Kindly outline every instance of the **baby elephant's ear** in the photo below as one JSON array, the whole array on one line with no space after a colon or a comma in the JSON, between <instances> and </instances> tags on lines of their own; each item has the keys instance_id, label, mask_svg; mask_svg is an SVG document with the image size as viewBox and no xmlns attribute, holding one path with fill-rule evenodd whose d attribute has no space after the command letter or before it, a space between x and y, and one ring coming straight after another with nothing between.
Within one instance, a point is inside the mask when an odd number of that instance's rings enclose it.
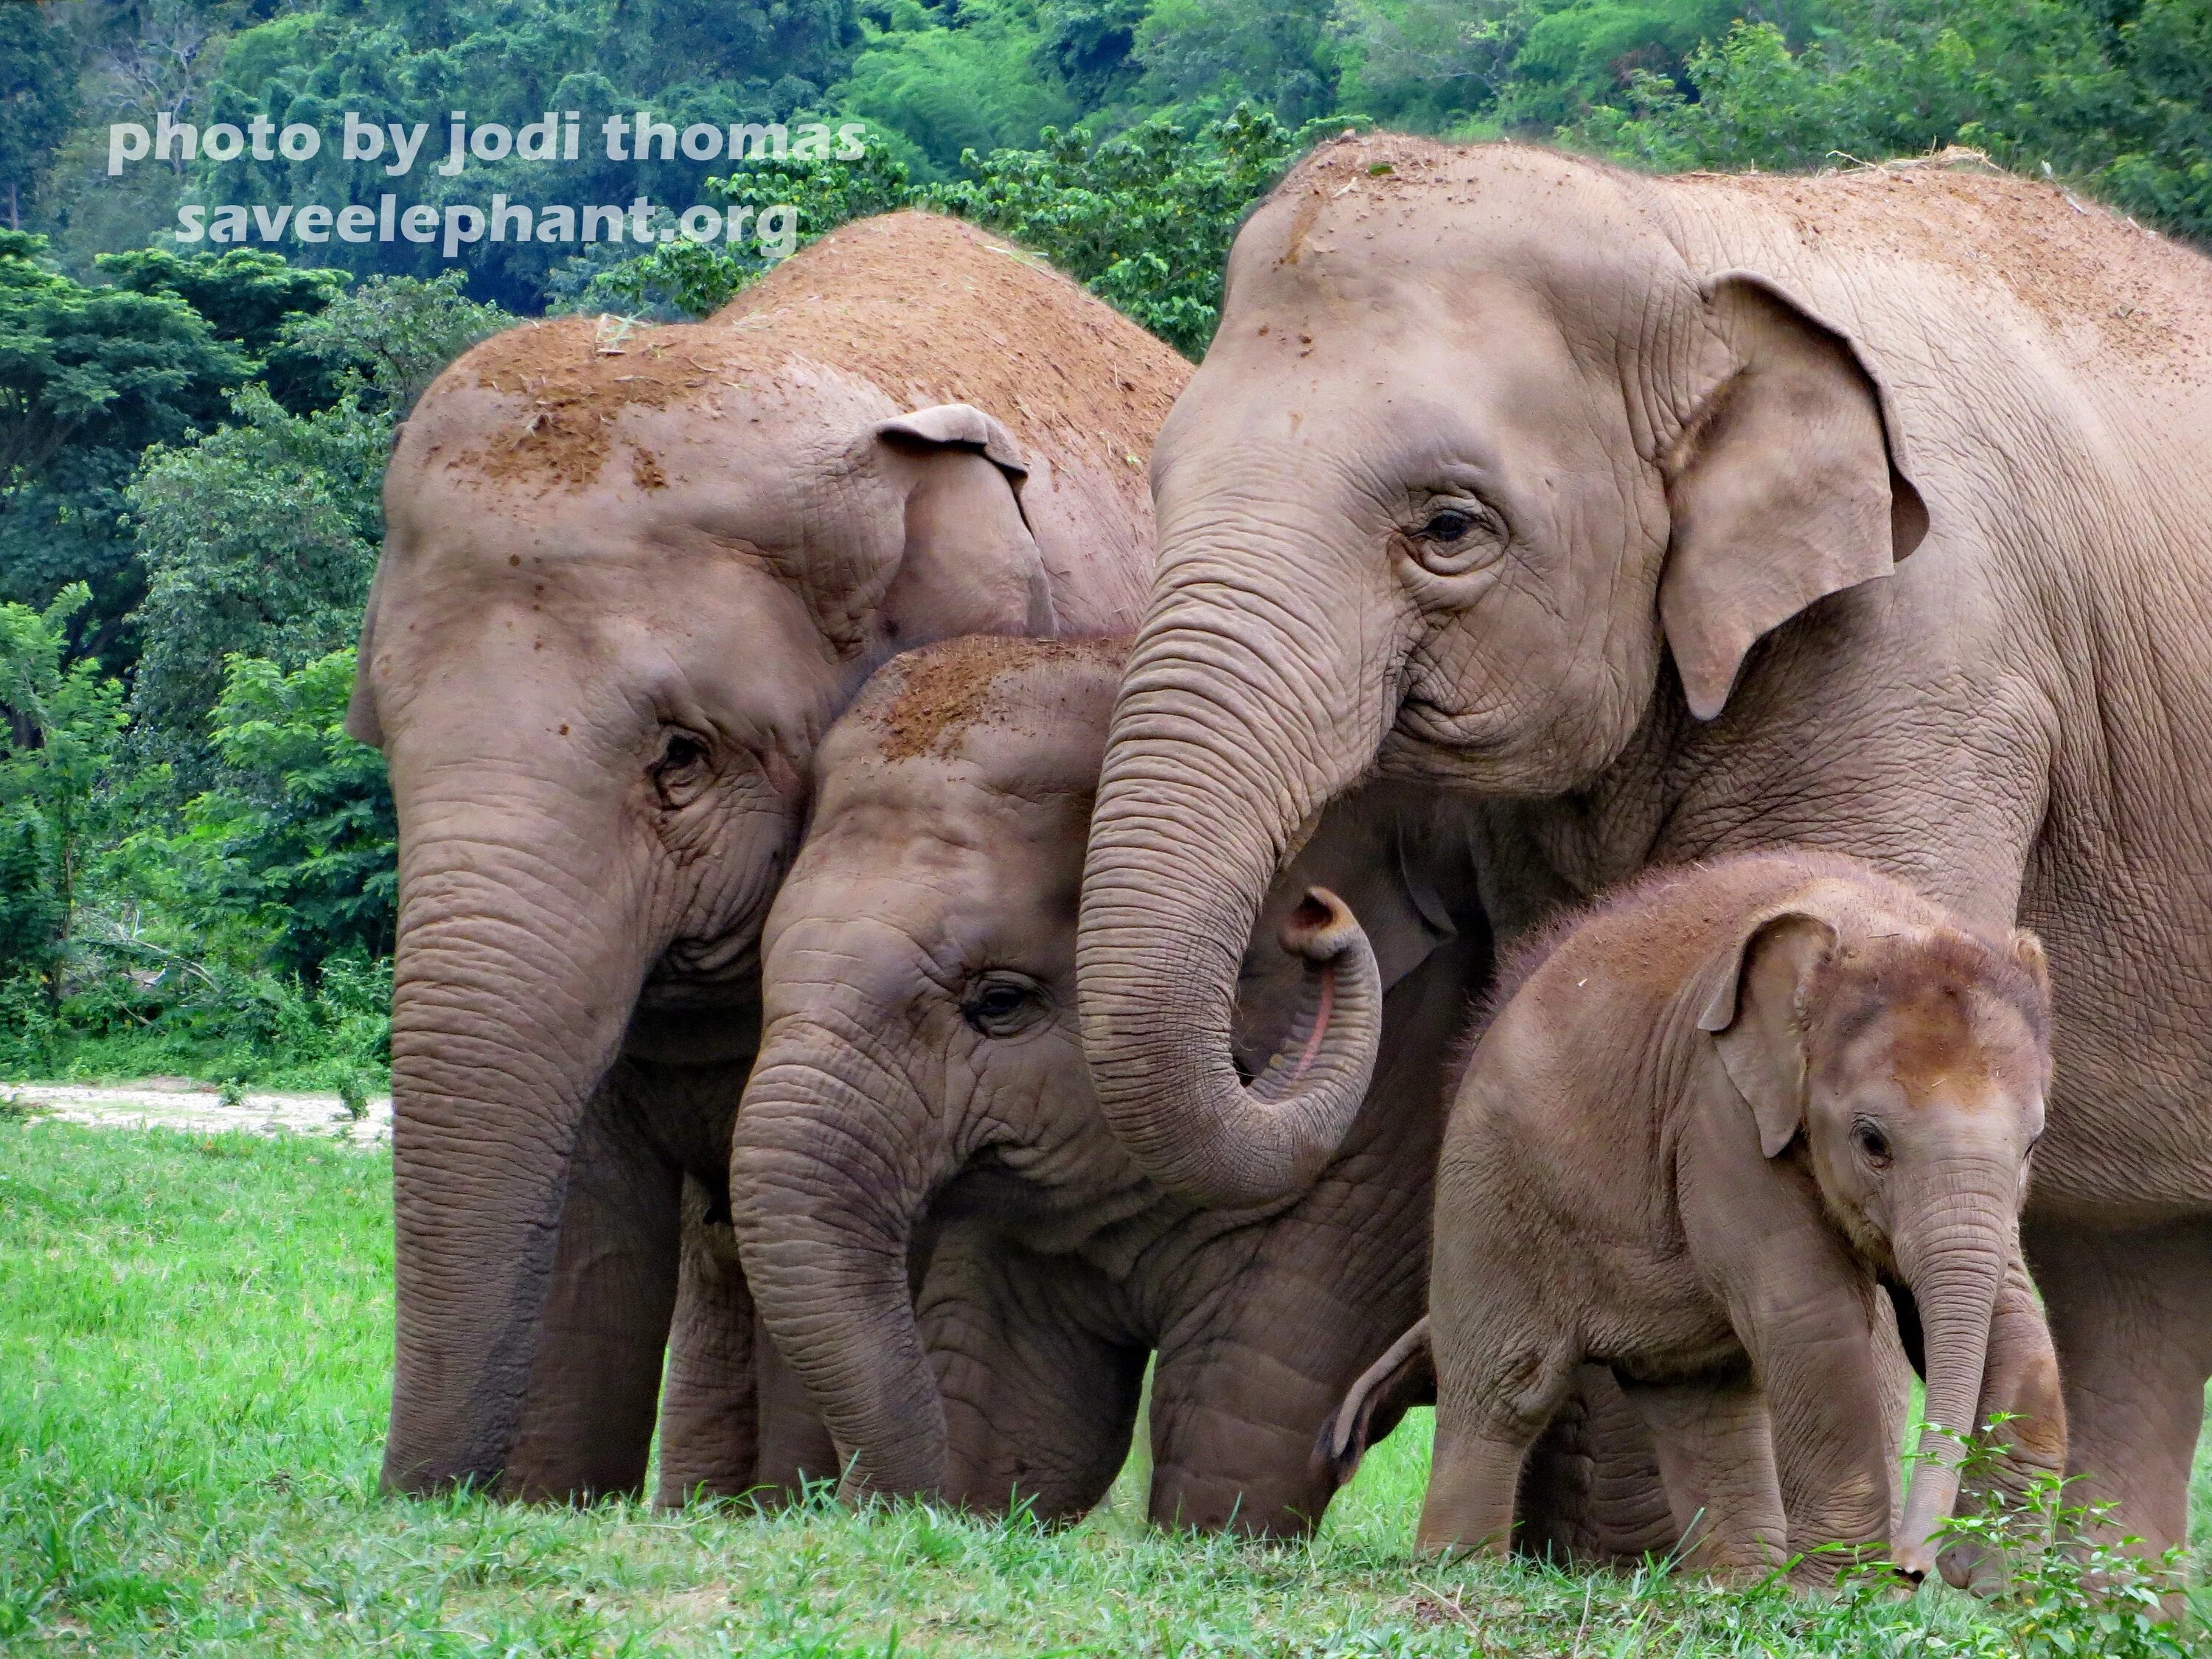
<instances>
[{"instance_id":1,"label":"baby elephant's ear","mask_svg":"<svg viewBox=\"0 0 2212 1659\"><path fill-rule=\"evenodd\" d=\"M1764 915L1745 933L1719 975L1718 982L1698 1021L1699 1028L1711 1033L1729 1079L1753 1111L1764 1154L1771 1159L1784 1152L1803 1123L1806 1103L1806 1054L1802 1021L1804 991L1815 969L1834 947L1838 937L1830 923L1808 911L1793 908Z\"/></svg>"}]
</instances>

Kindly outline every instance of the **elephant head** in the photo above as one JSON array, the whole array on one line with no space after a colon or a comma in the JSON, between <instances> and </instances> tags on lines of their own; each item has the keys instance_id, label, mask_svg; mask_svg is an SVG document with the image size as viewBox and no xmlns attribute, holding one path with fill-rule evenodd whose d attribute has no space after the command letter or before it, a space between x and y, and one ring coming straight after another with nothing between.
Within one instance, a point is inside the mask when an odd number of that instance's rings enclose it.
<instances>
[{"instance_id":1,"label":"elephant head","mask_svg":"<svg viewBox=\"0 0 2212 1659\"><path fill-rule=\"evenodd\" d=\"M1754 1120L1764 1153L1778 1158L1802 1136L1825 1206L1862 1255L1910 1291L1920 1319L1926 1378L1924 1449L1893 1553L1900 1568L1918 1577L1929 1568L1958 1493L1960 1451L1976 1424L1998 1295L2019 1253L2018 1218L2027 1193L2030 1152L2042 1132L2050 1076L2048 975L2039 941L2024 931L1996 941L1874 912L1854 895L1815 890L1753 919L1722 965L1698 1019Z\"/></svg>"},{"instance_id":2,"label":"elephant head","mask_svg":"<svg viewBox=\"0 0 2212 1659\"><path fill-rule=\"evenodd\" d=\"M1322 1077L1277 1103L1253 1100L1230 1062L1234 950L1274 872L1325 802L1376 768L1492 796L1552 797L1589 782L1653 716L1670 654L1692 716L1718 717L1755 641L1826 595L1886 573L1917 543L1927 517L1900 465L1885 395L1852 340L1757 272L1700 277L1631 176L1517 145L1458 149L1389 137L1332 143L1295 171L1246 225L1231 252L1220 330L1156 445L1153 480L1161 556L1116 711L1093 825L1079 952L1085 1034L1103 1105L1127 1146L1158 1178L1197 1198L1241 1201L1297 1187L1346 1122L1357 1097Z\"/></svg>"},{"instance_id":3,"label":"elephant head","mask_svg":"<svg viewBox=\"0 0 2212 1659\"><path fill-rule=\"evenodd\" d=\"M730 1190L744 1267L764 1324L848 1460L848 1491L908 1494L942 1491L949 1468L946 1416L915 1314L910 1267L932 1201L980 1160L994 1170L993 1216L1055 1255L1167 1202L1117 1145L1096 1105L1077 1030L1074 939L1085 830L1126 642L970 639L910 653L883 668L823 744L808 835L774 904L763 942L763 1044L734 1127ZM1268 905L1266 934L1229 942L1248 996L1240 1055L1252 1072L1295 1080L1336 1026L1353 1052L1370 1052L1384 992L1456 933L1443 899L1404 873L1390 801L1367 798L1332 816ZM1354 926L1344 899L1304 879L1319 871L1361 906L1368 928ZM1042 1420L1074 1407L1045 1402Z\"/></svg>"},{"instance_id":4,"label":"elephant head","mask_svg":"<svg viewBox=\"0 0 2212 1659\"><path fill-rule=\"evenodd\" d=\"M680 1026L688 1056L744 1065L756 1034L758 931L797 837L818 738L875 665L909 644L966 633L1044 634L1124 614L1150 539L1141 500L1124 501L1148 425L1181 378L1170 353L1054 274L1018 264L965 226L904 214L851 228L785 266L710 323L637 330L606 319L536 323L494 337L447 368L404 424L386 476L387 540L368 611L349 730L386 753L400 826L400 901L392 1030L398 1281L397 1375L385 1479L404 1491L472 1480L545 1496L576 1489L573 1471L510 1469L580 1119L614 1058ZM969 383L1016 400L1005 337L1041 335L1064 349L1062 385L1030 392L1020 441L992 414L945 393ZM726 1144L671 1155L719 1187ZM1054 399L1085 404L1079 429Z\"/></svg>"}]
</instances>

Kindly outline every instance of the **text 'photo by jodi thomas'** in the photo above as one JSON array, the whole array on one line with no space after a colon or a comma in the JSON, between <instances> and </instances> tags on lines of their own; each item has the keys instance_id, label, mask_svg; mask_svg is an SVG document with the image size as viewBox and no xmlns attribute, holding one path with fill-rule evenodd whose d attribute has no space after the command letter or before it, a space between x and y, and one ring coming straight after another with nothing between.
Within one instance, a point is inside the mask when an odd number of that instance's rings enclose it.
<instances>
[{"instance_id":1,"label":"text 'photo by jodi thomas'","mask_svg":"<svg viewBox=\"0 0 2212 1659\"><path fill-rule=\"evenodd\" d=\"M678 212L640 195L623 204L576 204L522 202L495 191L484 202L401 203L386 191L374 203L283 204L181 204L173 236L183 244L410 242L437 245L447 260L479 242L596 243L743 242L750 234L760 252L773 259L787 257L797 247L797 209L693 204ZM337 136L341 160L392 178L407 177L422 161L441 178L461 177L472 161L523 161L556 167L584 154L580 112L550 112L516 130L498 123L469 124L464 112L452 112L441 160L425 156L431 123L372 122L349 110ZM864 155L865 123L696 123L680 128L641 109L606 117L594 133L594 150L614 161L685 161L738 166L762 160L852 161ZM279 126L267 117L198 126L162 112L152 125L125 121L109 125L106 173L113 177L138 162L311 161L324 152L327 135L305 122Z\"/></svg>"}]
</instances>

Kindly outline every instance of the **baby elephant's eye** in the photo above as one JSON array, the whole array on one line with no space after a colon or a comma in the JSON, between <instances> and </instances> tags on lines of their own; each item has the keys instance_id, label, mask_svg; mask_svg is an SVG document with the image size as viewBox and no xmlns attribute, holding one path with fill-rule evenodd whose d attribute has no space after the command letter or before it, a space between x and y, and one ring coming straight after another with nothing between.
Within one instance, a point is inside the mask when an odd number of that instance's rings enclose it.
<instances>
[{"instance_id":1,"label":"baby elephant's eye","mask_svg":"<svg viewBox=\"0 0 2212 1659\"><path fill-rule=\"evenodd\" d=\"M1424 539L1448 544L1461 540L1474 528L1475 521L1471 515L1454 509L1435 514L1421 528L1419 533Z\"/></svg>"},{"instance_id":2,"label":"baby elephant's eye","mask_svg":"<svg viewBox=\"0 0 2212 1659\"><path fill-rule=\"evenodd\" d=\"M986 1037L1002 1038L1014 1036L1035 1024L1047 1011L1047 998L1042 987L1026 976L1003 969L988 971L976 978L962 1006L963 1018L975 1030Z\"/></svg>"},{"instance_id":3,"label":"baby elephant's eye","mask_svg":"<svg viewBox=\"0 0 2212 1659\"><path fill-rule=\"evenodd\" d=\"M1888 1139L1879 1127L1869 1121L1861 1120L1853 1126L1852 1137L1854 1144L1869 1162L1878 1168L1887 1167L1892 1161L1893 1154Z\"/></svg>"}]
</instances>

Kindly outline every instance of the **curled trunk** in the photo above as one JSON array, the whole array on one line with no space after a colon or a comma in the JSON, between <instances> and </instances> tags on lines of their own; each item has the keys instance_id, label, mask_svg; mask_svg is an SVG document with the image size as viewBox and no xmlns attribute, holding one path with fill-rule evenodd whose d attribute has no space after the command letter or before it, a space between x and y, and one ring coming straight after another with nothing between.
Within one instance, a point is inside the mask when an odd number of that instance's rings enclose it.
<instances>
[{"instance_id":1,"label":"curled trunk","mask_svg":"<svg viewBox=\"0 0 2212 1659\"><path fill-rule=\"evenodd\" d=\"M904 1077L810 1019L779 1021L757 1062L737 1121L732 1158L732 1214L745 1276L765 1328L823 1419L845 1462L844 1496L927 1494L942 1487L948 1454L945 1409L915 1318L908 1260L914 1229L931 1193L953 1172L957 1156Z\"/></svg>"},{"instance_id":2,"label":"curled trunk","mask_svg":"<svg viewBox=\"0 0 2212 1659\"><path fill-rule=\"evenodd\" d=\"M1302 1190L1320 1173L1358 1114L1379 1038L1381 997L1371 952L1348 910L1324 893L1310 896L1283 940L1310 962L1308 1006L1297 1038L1251 1087L1239 1079L1231 1051L1235 997L1242 956L1269 885L1310 817L1364 769L1388 720L1352 712L1316 731L1304 678L1206 620L1178 626L1173 614L1146 632L1132 658L1117 709L1092 827L1083 891L1079 960L1085 1042L1102 1109L1118 1138L1146 1171L1175 1193L1209 1206L1255 1205Z\"/></svg>"}]
</instances>

